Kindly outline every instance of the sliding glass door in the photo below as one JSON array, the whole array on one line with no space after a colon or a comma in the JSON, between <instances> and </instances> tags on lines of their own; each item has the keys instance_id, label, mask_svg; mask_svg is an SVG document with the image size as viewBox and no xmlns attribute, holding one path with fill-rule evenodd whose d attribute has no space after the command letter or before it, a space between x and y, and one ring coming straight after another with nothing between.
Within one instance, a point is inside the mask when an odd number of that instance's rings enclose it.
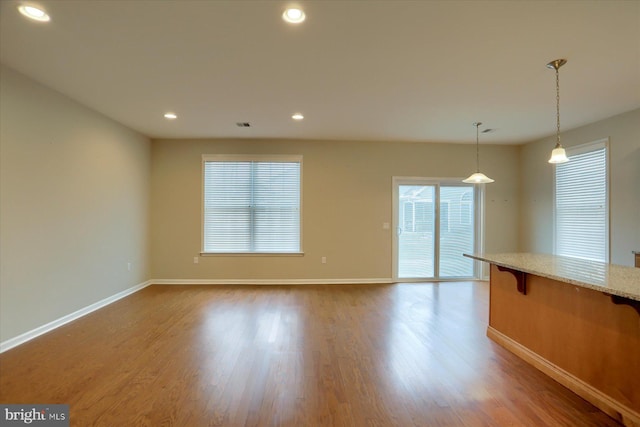
<instances>
[{"instance_id":1,"label":"sliding glass door","mask_svg":"<svg viewBox=\"0 0 640 427\"><path fill-rule=\"evenodd\" d=\"M474 260L462 256L463 253L473 253L475 248L474 193L474 185L453 186L449 185L441 185L439 195L440 204L439 257L439 278L474 277Z\"/></svg>"},{"instance_id":2,"label":"sliding glass door","mask_svg":"<svg viewBox=\"0 0 640 427\"><path fill-rule=\"evenodd\" d=\"M421 277L435 277L435 221L436 215L435 202L435 185L398 185L398 223L396 227L398 246L398 278Z\"/></svg>"},{"instance_id":3,"label":"sliding glass door","mask_svg":"<svg viewBox=\"0 0 640 427\"><path fill-rule=\"evenodd\" d=\"M396 227L396 235L394 241L394 271L398 279L415 279L472 278L477 276L474 260L461 256L476 251L477 235L477 189L472 185L460 184L452 182L410 178L394 178L394 223Z\"/></svg>"}]
</instances>

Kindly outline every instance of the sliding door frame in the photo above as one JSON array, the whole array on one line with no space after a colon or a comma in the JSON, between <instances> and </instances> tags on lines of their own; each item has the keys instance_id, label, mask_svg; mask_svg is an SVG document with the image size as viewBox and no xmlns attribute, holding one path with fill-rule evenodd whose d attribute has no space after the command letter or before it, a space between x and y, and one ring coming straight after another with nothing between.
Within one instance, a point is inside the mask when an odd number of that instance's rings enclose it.
<instances>
[{"instance_id":1,"label":"sliding door frame","mask_svg":"<svg viewBox=\"0 0 640 427\"><path fill-rule=\"evenodd\" d=\"M402 177L394 177L392 179L392 274L394 281L399 282L449 281L472 280L484 279L483 267L479 261L473 261L473 277L452 277L443 278L439 277L440 257L440 186L466 186L460 182L463 178ZM399 229L400 225L399 210L399 185L422 185L435 187L434 208L435 213L434 224L434 277L416 278L398 278L399 260ZM479 253L484 250L484 185L473 185L474 193L474 252Z\"/></svg>"}]
</instances>

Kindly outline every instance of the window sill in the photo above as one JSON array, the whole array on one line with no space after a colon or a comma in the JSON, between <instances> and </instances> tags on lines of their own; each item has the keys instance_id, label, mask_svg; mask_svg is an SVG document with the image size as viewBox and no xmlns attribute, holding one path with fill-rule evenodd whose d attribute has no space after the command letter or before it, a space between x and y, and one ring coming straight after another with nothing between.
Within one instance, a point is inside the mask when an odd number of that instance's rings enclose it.
<instances>
[{"instance_id":1,"label":"window sill","mask_svg":"<svg viewBox=\"0 0 640 427\"><path fill-rule=\"evenodd\" d=\"M278 252L217 252L201 252L200 255L202 257L221 257L219 256L228 257L233 257L237 256L242 257L299 257L304 256L304 252L286 252L282 253Z\"/></svg>"}]
</instances>

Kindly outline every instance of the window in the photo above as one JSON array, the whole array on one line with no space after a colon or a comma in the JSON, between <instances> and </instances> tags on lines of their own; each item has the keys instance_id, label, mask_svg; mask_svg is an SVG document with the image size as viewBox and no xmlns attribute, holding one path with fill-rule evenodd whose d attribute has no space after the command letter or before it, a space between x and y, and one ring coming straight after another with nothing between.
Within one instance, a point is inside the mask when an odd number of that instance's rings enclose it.
<instances>
[{"instance_id":1,"label":"window","mask_svg":"<svg viewBox=\"0 0 640 427\"><path fill-rule=\"evenodd\" d=\"M203 253L300 253L301 247L301 156L221 156L203 155Z\"/></svg>"},{"instance_id":2,"label":"window","mask_svg":"<svg viewBox=\"0 0 640 427\"><path fill-rule=\"evenodd\" d=\"M609 228L608 189L607 141L603 140L566 150L571 162L555 165L555 254L580 258L608 262L609 254L608 232Z\"/></svg>"}]
</instances>

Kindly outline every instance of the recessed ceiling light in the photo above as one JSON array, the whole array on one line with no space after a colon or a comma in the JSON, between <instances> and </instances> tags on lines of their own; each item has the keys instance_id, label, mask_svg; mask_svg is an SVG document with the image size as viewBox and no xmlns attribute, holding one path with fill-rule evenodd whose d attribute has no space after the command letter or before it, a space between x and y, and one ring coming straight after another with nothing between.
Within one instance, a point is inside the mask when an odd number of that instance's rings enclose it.
<instances>
[{"instance_id":1,"label":"recessed ceiling light","mask_svg":"<svg viewBox=\"0 0 640 427\"><path fill-rule=\"evenodd\" d=\"M24 4L19 6L18 5L18 9L21 14L30 19L42 22L46 22L50 21L50 17L43 9L33 6Z\"/></svg>"},{"instance_id":2,"label":"recessed ceiling light","mask_svg":"<svg viewBox=\"0 0 640 427\"><path fill-rule=\"evenodd\" d=\"M300 23L304 21L306 17L304 12L300 9L296 8L289 8L285 10L282 16L285 21L291 23L296 24Z\"/></svg>"},{"instance_id":3,"label":"recessed ceiling light","mask_svg":"<svg viewBox=\"0 0 640 427\"><path fill-rule=\"evenodd\" d=\"M304 118L303 114L299 113L296 113L291 116L293 120L303 120Z\"/></svg>"},{"instance_id":4,"label":"recessed ceiling light","mask_svg":"<svg viewBox=\"0 0 640 427\"><path fill-rule=\"evenodd\" d=\"M176 114L171 112L168 112L164 114L164 116L166 119L173 120L177 118L177 116Z\"/></svg>"}]
</instances>

